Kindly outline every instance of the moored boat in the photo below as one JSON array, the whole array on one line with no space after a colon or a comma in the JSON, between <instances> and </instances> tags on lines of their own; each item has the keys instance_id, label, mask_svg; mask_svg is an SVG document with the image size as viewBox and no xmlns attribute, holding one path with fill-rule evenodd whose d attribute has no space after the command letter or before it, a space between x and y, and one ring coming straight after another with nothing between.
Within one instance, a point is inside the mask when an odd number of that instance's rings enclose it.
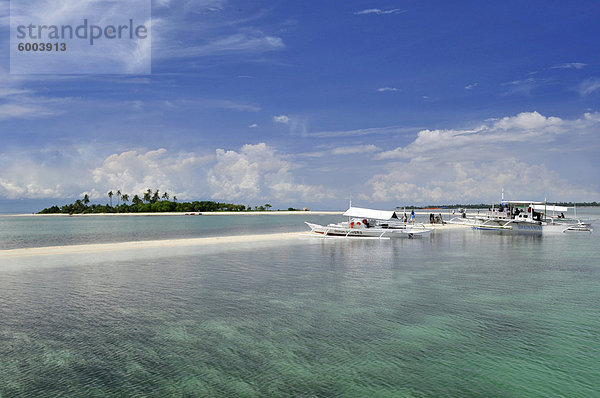
<instances>
[{"instance_id":1,"label":"moored boat","mask_svg":"<svg viewBox=\"0 0 600 398\"><path fill-rule=\"evenodd\" d=\"M385 211L354 207L350 207L344 214L349 219L346 221L327 225L327 226L305 222L311 229L311 233L319 234L323 236L333 236L349 238L361 237L376 238L394 238L405 237L410 238L426 236L434 230L426 227L423 224L402 222L395 211Z\"/></svg>"}]
</instances>

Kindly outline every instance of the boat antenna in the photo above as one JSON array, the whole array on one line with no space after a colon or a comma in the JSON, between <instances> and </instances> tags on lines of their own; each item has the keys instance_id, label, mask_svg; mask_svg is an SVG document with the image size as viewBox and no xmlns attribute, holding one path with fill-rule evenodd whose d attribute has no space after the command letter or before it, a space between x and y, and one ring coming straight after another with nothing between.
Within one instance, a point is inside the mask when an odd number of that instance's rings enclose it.
<instances>
[{"instance_id":1,"label":"boat antenna","mask_svg":"<svg viewBox=\"0 0 600 398\"><path fill-rule=\"evenodd\" d=\"M504 203L504 189L502 186L501 195L501 202Z\"/></svg>"},{"instance_id":2,"label":"boat antenna","mask_svg":"<svg viewBox=\"0 0 600 398\"><path fill-rule=\"evenodd\" d=\"M544 220L546 223L547 219L547 199L545 196L544 207Z\"/></svg>"}]
</instances>

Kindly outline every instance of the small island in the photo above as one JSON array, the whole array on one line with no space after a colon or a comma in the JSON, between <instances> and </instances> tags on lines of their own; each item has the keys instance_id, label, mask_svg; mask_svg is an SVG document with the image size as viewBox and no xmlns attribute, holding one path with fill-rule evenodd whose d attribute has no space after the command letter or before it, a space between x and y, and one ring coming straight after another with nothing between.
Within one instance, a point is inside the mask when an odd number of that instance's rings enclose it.
<instances>
[{"instance_id":1,"label":"small island","mask_svg":"<svg viewBox=\"0 0 600 398\"><path fill-rule=\"evenodd\" d=\"M121 193L120 190L108 192L109 203L104 205L98 204L90 204L90 199L88 194L84 195L83 199L78 199L73 203L61 206L55 205L42 210L37 214L94 214L117 213L175 213L179 212L183 213L194 212L236 212L269 211L272 207L269 203L258 206L243 205L210 201L177 202L177 196L171 196L167 191L161 194L159 190L153 190L149 189L142 195L134 195L129 203L130 199L130 195ZM286 211L298 211L300 210L290 207ZM113 197L115 197L117 203L113 207Z\"/></svg>"}]
</instances>

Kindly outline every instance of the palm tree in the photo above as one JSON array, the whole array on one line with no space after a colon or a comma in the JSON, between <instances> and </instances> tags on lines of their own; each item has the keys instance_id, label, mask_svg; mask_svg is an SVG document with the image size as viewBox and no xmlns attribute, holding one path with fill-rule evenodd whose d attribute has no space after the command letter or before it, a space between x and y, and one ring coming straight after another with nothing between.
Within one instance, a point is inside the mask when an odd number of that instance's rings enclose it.
<instances>
[{"instance_id":1,"label":"palm tree","mask_svg":"<svg viewBox=\"0 0 600 398\"><path fill-rule=\"evenodd\" d=\"M176 202L177 200L177 196L174 195L173 197L173 201Z\"/></svg>"},{"instance_id":2,"label":"palm tree","mask_svg":"<svg viewBox=\"0 0 600 398\"><path fill-rule=\"evenodd\" d=\"M86 205L90 203L89 195L87 194L85 194L83 199L83 203Z\"/></svg>"},{"instance_id":3,"label":"palm tree","mask_svg":"<svg viewBox=\"0 0 600 398\"><path fill-rule=\"evenodd\" d=\"M164 192L164 194L162 196L163 199L167 200L169 199L169 195L168 192Z\"/></svg>"},{"instance_id":4,"label":"palm tree","mask_svg":"<svg viewBox=\"0 0 600 398\"><path fill-rule=\"evenodd\" d=\"M144 194L143 196L143 200L146 202L150 202L151 201L151 197L152 193L151 189L148 189Z\"/></svg>"},{"instance_id":5,"label":"palm tree","mask_svg":"<svg viewBox=\"0 0 600 398\"><path fill-rule=\"evenodd\" d=\"M128 202L129 200L129 195L127 194L122 194L122 196L121 196L124 203Z\"/></svg>"},{"instance_id":6,"label":"palm tree","mask_svg":"<svg viewBox=\"0 0 600 398\"><path fill-rule=\"evenodd\" d=\"M156 190L153 195L152 198L152 203L156 203L160 198L159 190Z\"/></svg>"},{"instance_id":7,"label":"palm tree","mask_svg":"<svg viewBox=\"0 0 600 398\"><path fill-rule=\"evenodd\" d=\"M112 191L112 190L108 192L108 195L110 199L110 205L112 208L112 198L114 194Z\"/></svg>"},{"instance_id":8,"label":"palm tree","mask_svg":"<svg viewBox=\"0 0 600 398\"><path fill-rule=\"evenodd\" d=\"M116 193L118 201L118 206L120 205L120 201L121 195L122 195L120 190L119 189Z\"/></svg>"},{"instance_id":9,"label":"palm tree","mask_svg":"<svg viewBox=\"0 0 600 398\"><path fill-rule=\"evenodd\" d=\"M135 205L141 204L143 202L141 198L140 200L140 198L137 194L133 196L132 203Z\"/></svg>"}]
</instances>

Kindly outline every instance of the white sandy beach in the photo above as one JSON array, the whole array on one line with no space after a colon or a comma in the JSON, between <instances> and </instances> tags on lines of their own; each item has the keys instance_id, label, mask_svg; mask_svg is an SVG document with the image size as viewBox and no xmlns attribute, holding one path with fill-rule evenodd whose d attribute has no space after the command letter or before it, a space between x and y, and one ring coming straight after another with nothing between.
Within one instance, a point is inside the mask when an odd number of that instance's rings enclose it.
<instances>
[{"instance_id":1,"label":"white sandy beach","mask_svg":"<svg viewBox=\"0 0 600 398\"><path fill-rule=\"evenodd\" d=\"M276 241L296 239L300 237L302 233L295 232L291 233L260 234L252 235L245 235L221 237L212 237L140 241L92 244L27 248L0 250L0 258L53 255L95 253L125 250L170 247L168 248L208 245L212 244L225 243L231 244L236 243L264 241Z\"/></svg>"},{"instance_id":2,"label":"white sandy beach","mask_svg":"<svg viewBox=\"0 0 600 398\"><path fill-rule=\"evenodd\" d=\"M249 212L164 212L142 213L101 213L79 214L74 214L72 215L60 213L56 214L40 214L34 213L12 214L6 214L2 216L15 217L104 217L127 216L229 216L233 215L240 216L267 215L339 215L343 214L343 211L253 211Z\"/></svg>"}]
</instances>

